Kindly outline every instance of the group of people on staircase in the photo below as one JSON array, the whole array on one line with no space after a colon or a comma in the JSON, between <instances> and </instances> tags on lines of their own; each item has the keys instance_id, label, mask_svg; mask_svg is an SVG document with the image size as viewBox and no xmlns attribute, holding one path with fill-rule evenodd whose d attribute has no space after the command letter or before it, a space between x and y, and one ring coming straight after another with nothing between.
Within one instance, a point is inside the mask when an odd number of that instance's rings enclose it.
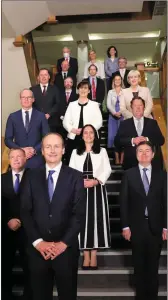
<instances>
[{"instance_id":1,"label":"group of people on staircase","mask_svg":"<svg viewBox=\"0 0 168 300\"><path fill-rule=\"evenodd\" d=\"M93 49L89 53L90 61L86 63L84 70L84 79L77 84L78 63L76 59L70 56L70 51L67 47L63 47L63 57L57 61L57 73L54 80L54 84L49 83L51 79L47 68L40 69L38 78L39 84L22 90L20 94L21 109L9 115L6 126L5 143L10 150L9 155L10 166L11 170L2 175L2 260L2 299L12 299L12 271L15 261L15 251L19 250L25 277L24 299L41 300L52 300L53 280L54 275L60 300L75 300L77 293L77 277L79 249L83 251L83 270L97 270L97 249L108 249L111 245L108 201L106 183L112 171L107 151L101 144L103 120L103 103L107 89L108 129L107 149L113 148L115 153L115 163L123 165L125 171L120 194L122 233L126 240L131 240L132 246L136 279L137 300L144 299L153 300L157 299L157 288L158 264L162 241L167 239L166 212L166 190L161 151L160 147L164 144L164 138L158 125L152 114L153 101L148 88L140 86L140 73L136 70L126 70L127 61L125 57L118 58L117 49L112 45L107 52L108 57L104 65L96 59L96 53ZM148 284L144 280L144 274L146 270L152 278ZM149 265L145 265L146 257L150 259Z\"/></svg>"}]
</instances>

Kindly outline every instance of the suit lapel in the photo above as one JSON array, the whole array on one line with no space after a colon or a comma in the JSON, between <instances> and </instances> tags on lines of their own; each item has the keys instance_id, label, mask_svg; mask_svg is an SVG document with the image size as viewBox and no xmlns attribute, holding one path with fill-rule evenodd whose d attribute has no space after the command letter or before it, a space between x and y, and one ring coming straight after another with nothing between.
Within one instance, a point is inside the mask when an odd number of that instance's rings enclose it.
<instances>
[{"instance_id":1,"label":"suit lapel","mask_svg":"<svg viewBox=\"0 0 168 300\"><path fill-rule=\"evenodd\" d=\"M65 181L64 174L65 176L65 167L62 163L62 165L57 181L55 189L53 195L52 201L55 201L53 200L58 199L57 195L60 196L62 194L63 184Z\"/></svg>"},{"instance_id":2,"label":"suit lapel","mask_svg":"<svg viewBox=\"0 0 168 300\"><path fill-rule=\"evenodd\" d=\"M9 194L14 195L16 195L16 192L15 194L13 183L12 170L8 172L8 186L9 192L8 190Z\"/></svg>"},{"instance_id":3,"label":"suit lapel","mask_svg":"<svg viewBox=\"0 0 168 300\"><path fill-rule=\"evenodd\" d=\"M157 171L155 171L152 167L151 176L151 180L148 193L148 196L150 196L150 194L154 192L155 188L156 187L157 187L158 180L158 176Z\"/></svg>"},{"instance_id":4,"label":"suit lapel","mask_svg":"<svg viewBox=\"0 0 168 300\"><path fill-rule=\"evenodd\" d=\"M145 134L146 128L148 121L148 119L144 117L144 124L142 132L142 136L147 136Z\"/></svg>"},{"instance_id":5,"label":"suit lapel","mask_svg":"<svg viewBox=\"0 0 168 300\"><path fill-rule=\"evenodd\" d=\"M29 125L28 129L28 133L29 132L32 126L33 122L35 119L36 114L36 110L34 109L32 109L32 113Z\"/></svg>"},{"instance_id":6,"label":"suit lapel","mask_svg":"<svg viewBox=\"0 0 168 300\"><path fill-rule=\"evenodd\" d=\"M39 175L40 177L41 187L43 198L46 200L47 204L50 204L50 201L48 192L48 188L46 176L46 168L44 165L40 170Z\"/></svg>"},{"instance_id":7,"label":"suit lapel","mask_svg":"<svg viewBox=\"0 0 168 300\"><path fill-rule=\"evenodd\" d=\"M133 137L137 137L138 135L137 134L136 127L135 126L133 117L129 120L131 120L131 126L133 130Z\"/></svg>"},{"instance_id":8,"label":"suit lapel","mask_svg":"<svg viewBox=\"0 0 168 300\"><path fill-rule=\"evenodd\" d=\"M136 188L136 190L138 190L143 197L146 197L146 195L144 187L141 176L140 171L138 165L135 169L134 183L133 183Z\"/></svg>"}]
</instances>

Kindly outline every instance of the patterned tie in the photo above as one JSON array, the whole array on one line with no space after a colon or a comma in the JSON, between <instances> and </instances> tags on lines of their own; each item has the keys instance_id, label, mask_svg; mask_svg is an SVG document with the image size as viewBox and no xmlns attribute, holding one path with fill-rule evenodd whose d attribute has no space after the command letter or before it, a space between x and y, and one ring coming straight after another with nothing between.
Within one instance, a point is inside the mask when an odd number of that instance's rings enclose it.
<instances>
[{"instance_id":1,"label":"patterned tie","mask_svg":"<svg viewBox=\"0 0 168 300\"><path fill-rule=\"evenodd\" d=\"M137 119L138 123L137 121L137 132L138 136L141 136L142 132L142 128L140 119Z\"/></svg>"},{"instance_id":2,"label":"patterned tie","mask_svg":"<svg viewBox=\"0 0 168 300\"><path fill-rule=\"evenodd\" d=\"M118 112L120 111L120 107L119 103L120 105L119 100L119 96L117 96L117 98L115 106L115 111Z\"/></svg>"},{"instance_id":3,"label":"patterned tie","mask_svg":"<svg viewBox=\"0 0 168 300\"><path fill-rule=\"evenodd\" d=\"M25 116L26 114L25 119L25 126L26 132L28 132L29 126L29 112L27 111L25 111Z\"/></svg>"},{"instance_id":4,"label":"patterned tie","mask_svg":"<svg viewBox=\"0 0 168 300\"><path fill-rule=\"evenodd\" d=\"M16 178L14 185L14 190L17 195L19 189L20 183L20 174L15 174Z\"/></svg>"},{"instance_id":5,"label":"patterned tie","mask_svg":"<svg viewBox=\"0 0 168 300\"><path fill-rule=\"evenodd\" d=\"M95 80L96 79L92 78L92 100L95 99L96 99L96 89Z\"/></svg>"},{"instance_id":6,"label":"patterned tie","mask_svg":"<svg viewBox=\"0 0 168 300\"><path fill-rule=\"evenodd\" d=\"M142 179L146 195L148 194L149 188L149 182L146 172L148 169L147 168L143 168L143 175ZM148 211L146 206L145 211L145 216L148 217Z\"/></svg>"},{"instance_id":7,"label":"patterned tie","mask_svg":"<svg viewBox=\"0 0 168 300\"><path fill-rule=\"evenodd\" d=\"M43 86L43 92L42 93L44 97L46 93L46 86Z\"/></svg>"},{"instance_id":8,"label":"patterned tie","mask_svg":"<svg viewBox=\"0 0 168 300\"><path fill-rule=\"evenodd\" d=\"M50 170L48 176L48 190L50 201L51 203L54 191L54 184L53 177L52 176L54 172L55 174L55 171L54 170Z\"/></svg>"},{"instance_id":9,"label":"patterned tie","mask_svg":"<svg viewBox=\"0 0 168 300\"><path fill-rule=\"evenodd\" d=\"M66 92L66 99L67 103L68 103L70 96L70 92Z\"/></svg>"}]
</instances>

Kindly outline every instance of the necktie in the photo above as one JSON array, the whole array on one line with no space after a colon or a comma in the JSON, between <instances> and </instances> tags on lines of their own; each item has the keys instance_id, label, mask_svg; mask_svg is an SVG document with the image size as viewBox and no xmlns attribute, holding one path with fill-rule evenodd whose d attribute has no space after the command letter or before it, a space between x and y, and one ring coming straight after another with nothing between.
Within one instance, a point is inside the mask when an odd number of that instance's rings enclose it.
<instances>
[{"instance_id":1,"label":"necktie","mask_svg":"<svg viewBox=\"0 0 168 300\"><path fill-rule=\"evenodd\" d=\"M70 92L66 92L66 99L67 103L68 103L70 96Z\"/></svg>"},{"instance_id":2,"label":"necktie","mask_svg":"<svg viewBox=\"0 0 168 300\"><path fill-rule=\"evenodd\" d=\"M63 73L64 80L65 78L66 80L67 75L66 77L66 73Z\"/></svg>"},{"instance_id":3,"label":"necktie","mask_svg":"<svg viewBox=\"0 0 168 300\"><path fill-rule=\"evenodd\" d=\"M48 190L50 201L51 203L54 191L54 184L53 177L52 176L54 172L55 174L55 171L54 170L50 170L48 176Z\"/></svg>"},{"instance_id":4,"label":"necktie","mask_svg":"<svg viewBox=\"0 0 168 300\"><path fill-rule=\"evenodd\" d=\"M140 119L137 119L137 132L138 136L141 136L142 132L142 128Z\"/></svg>"},{"instance_id":5,"label":"necktie","mask_svg":"<svg viewBox=\"0 0 168 300\"><path fill-rule=\"evenodd\" d=\"M124 70L122 68L120 72L122 78L124 78Z\"/></svg>"},{"instance_id":6,"label":"necktie","mask_svg":"<svg viewBox=\"0 0 168 300\"><path fill-rule=\"evenodd\" d=\"M115 111L118 112L120 111L119 98L119 96L117 96L117 98L115 106Z\"/></svg>"},{"instance_id":7,"label":"necktie","mask_svg":"<svg viewBox=\"0 0 168 300\"><path fill-rule=\"evenodd\" d=\"M43 90L42 94L45 95L46 93L46 86L43 86Z\"/></svg>"},{"instance_id":8,"label":"necktie","mask_svg":"<svg viewBox=\"0 0 168 300\"><path fill-rule=\"evenodd\" d=\"M14 185L14 189L15 193L18 193L19 188L20 184L20 174L15 174L16 178Z\"/></svg>"},{"instance_id":9,"label":"necktie","mask_svg":"<svg viewBox=\"0 0 168 300\"><path fill-rule=\"evenodd\" d=\"M85 106L89 103L87 102L84 104L80 104L78 101L78 104L81 108L79 121L78 128L83 128L84 124L83 115L83 110L84 106Z\"/></svg>"},{"instance_id":10,"label":"necktie","mask_svg":"<svg viewBox=\"0 0 168 300\"><path fill-rule=\"evenodd\" d=\"M95 99L96 99L96 89L95 80L96 79L92 78L92 100Z\"/></svg>"},{"instance_id":11,"label":"necktie","mask_svg":"<svg viewBox=\"0 0 168 300\"><path fill-rule=\"evenodd\" d=\"M26 132L28 132L29 126L29 112L27 111L25 111L25 117L26 115L25 120L25 126Z\"/></svg>"},{"instance_id":12,"label":"necktie","mask_svg":"<svg viewBox=\"0 0 168 300\"><path fill-rule=\"evenodd\" d=\"M142 179L146 195L148 194L149 188L149 182L146 172L148 169L147 168L143 168L143 178ZM148 214L148 211L146 206L145 211L145 215L147 218Z\"/></svg>"}]
</instances>

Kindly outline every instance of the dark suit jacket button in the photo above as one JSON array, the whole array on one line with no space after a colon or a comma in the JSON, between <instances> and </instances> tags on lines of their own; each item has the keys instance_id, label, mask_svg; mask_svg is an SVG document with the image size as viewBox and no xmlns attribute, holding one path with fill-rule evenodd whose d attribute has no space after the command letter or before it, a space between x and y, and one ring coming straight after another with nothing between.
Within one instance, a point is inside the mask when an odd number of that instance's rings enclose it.
<instances>
[{"instance_id":1,"label":"dark suit jacket button","mask_svg":"<svg viewBox=\"0 0 168 300\"><path fill-rule=\"evenodd\" d=\"M49 229L48 233L51 234L51 231Z\"/></svg>"},{"instance_id":2,"label":"dark suit jacket button","mask_svg":"<svg viewBox=\"0 0 168 300\"><path fill-rule=\"evenodd\" d=\"M52 218L52 215L50 213L49 217Z\"/></svg>"}]
</instances>

